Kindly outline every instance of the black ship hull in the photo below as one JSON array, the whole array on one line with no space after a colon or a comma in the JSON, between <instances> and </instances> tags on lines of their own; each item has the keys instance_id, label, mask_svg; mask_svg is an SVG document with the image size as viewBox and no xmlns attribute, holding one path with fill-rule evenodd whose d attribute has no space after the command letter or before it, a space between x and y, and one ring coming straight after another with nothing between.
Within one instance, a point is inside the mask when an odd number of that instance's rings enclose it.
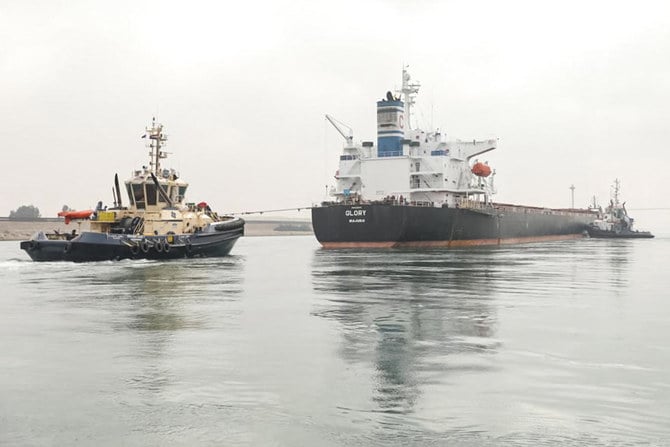
<instances>
[{"instance_id":1,"label":"black ship hull","mask_svg":"<svg viewBox=\"0 0 670 447\"><path fill-rule=\"evenodd\" d=\"M375 247L449 247L522 243L581 238L594 217L592 212L578 210L555 210L509 205L499 205L477 208L443 208L390 204L363 204L359 205L325 204L312 209L312 224L316 238L324 248Z\"/></svg>"},{"instance_id":2,"label":"black ship hull","mask_svg":"<svg viewBox=\"0 0 670 447\"><path fill-rule=\"evenodd\" d=\"M234 222L213 226L211 230L192 234L144 236L107 233L85 232L70 240L61 239L53 240L42 234L38 235L30 240L20 242L20 247L35 261L59 261L86 262L131 259L143 259L162 260L197 257L218 257L228 255L238 238L244 234L244 221L239 219Z\"/></svg>"}]
</instances>

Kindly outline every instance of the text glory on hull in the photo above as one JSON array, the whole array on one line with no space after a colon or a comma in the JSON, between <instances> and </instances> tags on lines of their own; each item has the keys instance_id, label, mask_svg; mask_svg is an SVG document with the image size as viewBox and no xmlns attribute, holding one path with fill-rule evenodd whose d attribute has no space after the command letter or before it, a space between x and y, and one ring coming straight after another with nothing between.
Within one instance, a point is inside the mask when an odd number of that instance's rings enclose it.
<instances>
[{"instance_id":1,"label":"text glory on hull","mask_svg":"<svg viewBox=\"0 0 670 447\"><path fill-rule=\"evenodd\" d=\"M171 259L189 257L227 256L237 240L244 232L244 222L241 218L216 215L204 201L197 204L185 202L185 195L188 185L173 169L161 169L160 162L168 154L161 150L166 141L162 126L154 120L144 136L149 139L150 155L149 167L134 171L133 176L124 183L129 202L127 207L123 206L118 176L115 177L114 198L114 208L103 208L101 202L95 210L83 211L65 211L59 214L68 223L75 220L82 230L66 234L47 234L40 232L27 241L22 241L20 246L34 261L71 261L78 262L129 259Z\"/></svg>"},{"instance_id":2,"label":"text glory on hull","mask_svg":"<svg viewBox=\"0 0 670 447\"><path fill-rule=\"evenodd\" d=\"M355 145L352 135L330 116L326 116L346 140L335 177L337 183L329 192L334 199L312 209L312 224L317 239L324 248L355 247L447 246L491 245L581 238L595 215L591 210L553 209L497 203L490 201L495 191L493 179L495 174L486 162L481 162L475 158L496 148L497 141L493 139L478 141L447 141L439 131L428 132L412 127L411 107L419 90L419 84L410 82L410 76L403 70L403 84L398 97L388 92L385 98L377 103L377 142L367 141Z\"/></svg>"}]
</instances>

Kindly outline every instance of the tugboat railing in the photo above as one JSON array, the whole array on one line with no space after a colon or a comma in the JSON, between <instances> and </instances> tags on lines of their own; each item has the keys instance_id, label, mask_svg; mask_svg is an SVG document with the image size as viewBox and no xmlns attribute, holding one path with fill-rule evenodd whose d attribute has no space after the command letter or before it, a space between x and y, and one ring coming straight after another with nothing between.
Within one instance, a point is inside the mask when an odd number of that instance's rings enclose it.
<instances>
[{"instance_id":1,"label":"tugboat railing","mask_svg":"<svg viewBox=\"0 0 670 447\"><path fill-rule=\"evenodd\" d=\"M138 223L134 232L136 234L140 234L140 235L144 233L145 224L145 220L143 219L141 219L139 223Z\"/></svg>"}]
</instances>

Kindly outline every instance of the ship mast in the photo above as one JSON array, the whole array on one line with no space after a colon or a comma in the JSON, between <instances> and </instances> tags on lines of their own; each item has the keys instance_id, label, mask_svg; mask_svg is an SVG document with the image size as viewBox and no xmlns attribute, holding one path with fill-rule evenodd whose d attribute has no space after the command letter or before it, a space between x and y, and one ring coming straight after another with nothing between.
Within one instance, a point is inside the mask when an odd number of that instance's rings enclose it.
<instances>
[{"instance_id":1,"label":"ship mast","mask_svg":"<svg viewBox=\"0 0 670 447\"><path fill-rule=\"evenodd\" d=\"M410 130L412 129L411 117L411 109L415 102L415 97L419 90L420 83L416 82L414 83L410 83L411 78L407 70L407 66L403 67L402 80L402 87L399 93L403 94L403 99L405 106L405 113L407 117L407 129Z\"/></svg>"},{"instance_id":2,"label":"ship mast","mask_svg":"<svg viewBox=\"0 0 670 447\"><path fill-rule=\"evenodd\" d=\"M160 171L160 159L167 158L167 153L161 150L162 147L167 140L167 136L162 133L163 125L156 122L155 117L153 117L151 127L147 127L146 132L149 136L150 141L149 143L150 153L149 151L151 171L156 175L158 175Z\"/></svg>"}]
</instances>

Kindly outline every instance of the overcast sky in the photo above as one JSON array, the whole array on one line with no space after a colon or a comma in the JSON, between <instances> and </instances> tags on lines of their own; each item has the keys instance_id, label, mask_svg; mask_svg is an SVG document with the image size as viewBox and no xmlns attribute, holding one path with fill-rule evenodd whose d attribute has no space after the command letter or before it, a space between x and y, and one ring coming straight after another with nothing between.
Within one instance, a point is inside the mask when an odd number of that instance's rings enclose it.
<instances>
[{"instance_id":1,"label":"overcast sky","mask_svg":"<svg viewBox=\"0 0 670 447\"><path fill-rule=\"evenodd\" d=\"M114 173L124 179L149 160L141 135L153 116L163 123L169 136L167 166L175 167L190 184L190 201L208 201L217 212L304 207L323 200L326 185L332 182L343 140L324 119L326 112L353 127L355 140L375 140L376 101L400 84L402 64L409 65L412 78L423 84L417 102L417 118L422 128L438 127L452 139L499 138L499 149L485 156L497 173L498 201L556 207L570 206L570 185L574 183L576 206L586 206L594 194L605 204L614 178L620 178L629 208L670 207L666 188L670 158L670 3L662 1L351 1L327 2L294 0L261 2L193 1L3 1L0 5L0 133L3 164L0 216L25 204L37 205L44 216L53 216L66 204L75 209L91 208L99 200L111 205Z\"/></svg>"}]
</instances>

